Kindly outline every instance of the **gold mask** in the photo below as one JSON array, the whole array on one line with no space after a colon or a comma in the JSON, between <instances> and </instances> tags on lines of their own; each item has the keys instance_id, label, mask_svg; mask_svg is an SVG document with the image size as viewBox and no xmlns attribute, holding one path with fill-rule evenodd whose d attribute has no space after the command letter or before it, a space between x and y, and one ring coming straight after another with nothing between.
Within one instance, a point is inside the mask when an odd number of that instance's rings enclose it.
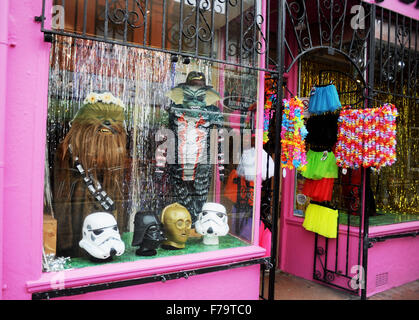
<instances>
[{"instance_id":1,"label":"gold mask","mask_svg":"<svg viewBox=\"0 0 419 320\"><path fill-rule=\"evenodd\" d=\"M191 216L188 210L183 206L177 203L174 203L164 208L162 212L161 219L165 229L166 233L167 240L163 242L162 246L169 246L180 249L184 248L190 233L192 222Z\"/></svg>"}]
</instances>

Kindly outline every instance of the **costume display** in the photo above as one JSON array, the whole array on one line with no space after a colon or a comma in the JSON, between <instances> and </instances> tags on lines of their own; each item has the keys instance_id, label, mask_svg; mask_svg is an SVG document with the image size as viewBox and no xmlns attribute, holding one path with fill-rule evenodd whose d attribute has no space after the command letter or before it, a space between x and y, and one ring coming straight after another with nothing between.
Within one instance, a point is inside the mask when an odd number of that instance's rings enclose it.
<instances>
[{"instance_id":1,"label":"costume display","mask_svg":"<svg viewBox=\"0 0 419 320\"><path fill-rule=\"evenodd\" d=\"M269 256L272 254L271 253L272 233L270 229L266 227L264 223L261 221L260 220L259 233L259 246L260 246L266 249L266 253L265 256Z\"/></svg>"},{"instance_id":2,"label":"costume display","mask_svg":"<svg viewBox=\"0 0 419 320\"><path fill-rule=\"evenodd\" d=\"M338 210L332 209L324 203L331 202L333 193L334 179L338 178L338 168L334 152L334 147L337 141L337 124L338 116L334 111L341 107L338 94L334 85L328 85L324 86L316 86L312 91L309 102L309 111L311 115L308 119L306 125L308 132L306 139L308 146L306 170L301 173L305 179L302 194L310 198L310 202L305 211L303 226L306 230L314 232L328 238L336 238L337 234L338 214Z\"/></svg>"},{"instance_id":3,"label":"costume display","mask_svg":"<svg viewBox=\"0 0 419 320\"><path fill-rule=\"evenodd\" d=\"M336 149L337 153L337 163L340 167L347 168L373 167L378 170L385 166L390 166L396 162L396 118L398 114L396 107L391 104L386 104L378 108L356 109L345 109L341 111L339 119L339 126L338 141Z\"/></svg>"},{"instance_id":4,"label":"costume display","mask_svg":"<svg viewBox=\"0 0 419 320\"><path fill-rule=\"evenodd\" d=\"M248 181L252 181L256 178L256 174L257 166L256 167L257 155L255 147L250 149L244 150L241 158L237 168L237 172L239 176L244 177ZM265 150L262 149L261 176L263 180L273 177L274 173L274 162L272 158L267 154ZM269 157L269 162L267 161Z\"/></svg>"},{"instance_id":5,"label":"costume display","mask_svg":"<svg viewBox=\"0 0 419 320\"><path fill-rule=\"evenodd\" d=\"M186 242L189 236L191 230L192 222L191 216L188 210L183 206L178 203L174 203L165 207L161 214L161 221L163 224L167 240L163 241L161 248L169 250L174 250L181 249L185 248Z\"/></svg>"},{"instance_id":6,"label":"costume display","mask_svg":"<svg viewBox=\"0 0 419 320\"><path fill-rule=\"evenodd\" d=\"M105 260L111 259L115 256L119 256L123 254L125 250L124 242L121 239L115 218L112 214L104 212L97 212L89 215L85 218L82 229L83 237L79 244L89 255L92 259Z\"/></svg>"},{"instance_id":7,"label":"costume display","mask_svg":"<svg viewBox=\"0 0 419 320\"><path fill-rule=\"evenodd\" d=\"M303 120L304 105L303 105L302 101L295 97L289 100L283 99L284 107L281 128L281 162L283 167L291 169L305 170L305 165L307 164L306 157L306 149L304 140L308 133Z\"/></svg>"},{"instance_id":8,"label":"costume display","mask_svg":"<svg viewBox=\"0 0 419 320\"><path fill-rule=\"evenodd\" d=\"M332 84L328 84L326 85L318 85L312 88L310 95L308 110L311 114L322 114L328 112L333 112L340 108L341 104L336 87Z\"/></svg>"},{"instance_id":9,"label":"costume display","mask_svg":"<svg viewBox=\"0 0 419 320\"><path fill-rule=\"evenodd\" d=\"M354 215L359 215L360 213L361 204L362 182L361 168L357 169L348 169L348 173L342 176L342 182L344 185L342 189L342 192L345 204L349 214ZM376 204L373 191L371 185L371 168L367 168L365 172L365 181L364 185L365 189L365 212L367 216L373 216L377 215Z\"/></svg>"},{"instance_id":10,"label":"costume display","mask_svg":"<svg viewBox=\"0 0 419 320\"><path fill-rule=\"evenodd\" d=\"M324 178L317 180L307 179L304 181L304 185L302 190L302 194L308 196L315 201L323 202L324 201L331 201L333 192L334 182L334 178Z\"/></svg>"},{"instance_id":11,"label":"costume display","mask_svg":"<svg viewBox=\"0 0 419 320\"><path fill-rule=\"evenodd\" d=\"M166 239L164 235L163 226L158 217L154 213L150 212L137 212L134 219L134 233L132 242L132 246L140 247L136 250L136 254L140 256L152 256L157 254L156 250L160 245Z\"/></svg>"},{"instance_id":12,"label":"costume display","mask_svg":"<svg viewBox=\"0 0 419 320\"><path fill-rule=\"evenodd\" d=\"M324 178L338 178L338 168L336 164L336 159L333 152L326 151L328 150L317 152L310 149L307 153L307 163L306 170L302 172L303 176L308 179L318 180Z\"/></svg>"},{"instance_id":13,"label":"costume display","mask_svg":"<svg viewBox=\"0 0 419 320\"><path fill-rule=\"evenodd\" d=\"M224 196L234 203L238 207L253 207L254 191L254 180L246 180L245 178L238 175L237 170L232 170L228 177L224 192Z\"/></svg>"},{"instance_id":14,"label":"costume display","mask_svg":"<svg viewBox=\"0 0 419 320\"><path fill-rule=\"evenodd\" d=\"M256 157L257 153L255 148L251 148L244 151L240 160L237 170L232 170L228 178L224 192L224 196L233 202L231 222L231 228L232 232L248 240L251 240L253 218L252 214L253 210L254 188L254 184L256 176ZM273 177L275 164L271 156L268 155L266 151L262 149L262 156L261 171L262 181Z\"/></svg>"},{"instance_id":15,"label":"costume display","mask_svg":"<svg viewBox=\"0 0 419 320\"><path fill-rule=\"evenodd\" d=\"M126 216L122 205L123 197L124 169L126 157L126 130L124 124L124 106L121 100L108 93L90 93L84 101L82 106L71 122L71 128L58 148L54 168L53 193L54 197L53 201L55 216L57 220L57 255L76 257L82 254L78 245L82 235L82 227L84 219L92 212L103 211L112 213L116 219L119 230L124 231L126 223Z\"/></svg>"},{"instance_id":16,"label":"costume display","mask_svg":"<svg viewBox=\"0 0 419 320\"><path fill-rule=\"evenodd\" d=\"M218 245L219 241L218 237L227 235L229 231L228 219L225 207L218 203L205 203L195 225L196 232L203 235L203 243L206 245Z\"/></svg>"},{"instance_id":17,"label":"costume display","mask_svg":"<svg viewBox=\"0 0 419 320\"><path fill-rule=\"evenodd\" d=\"M331 201L334 182L334 179L338 178L338 168L333 150L334 146L337 141L337 124L338 114L326 113L319 115L312 115L307 121L306 125L308 132L306 139L309 149L307 153L307 161L306 170L301 173L305 180L302 192L305 195L316 201Z\"/></svg>"},{"instance_id":18,"label":"costume display","mask_svg":"<svg viewBox=\"0 0 419 320\"><path fill-rule=\"evenodd\" d=\"M277 96L275 88L274 90L275 85L275 81L272 79L267 80L266 77L271 77L267 75L265 77L265 101L264 110L263 139L263 144L266 144L269 140L269 130L270 122L274 116L275 108L271 108L277 101Z\"/></svg>"},{"instance_id":19,"label":"costume display","mask_svg":"<svg viewBox=\"0 0 419 320\"><path fill-rule=\"evenodd\" d=\"M175 164L169 164L169 171L175 200L187 208L192 218L193 225L207 199L212 177L212 168L210 150L210 129L222 129L224 117L215 103L222 98L211 86L207 86L205 77L203 73L192 71L187 76L186 82L180 84L168 92L167 96L171 99L172 103L169 110L169 128L175 133ZM218 146L218 169L222 180L224 173L224 157L222 149L221 139L219 137Z\"/></svg>"},{"instance_id":20,"label":"costume display","mask_svg":"<svg viewBox=\"0 0 419 320\"><path fill-rule=\"evenodd\" d=\"M338 211L318 204L310 203L307 208L305 214L305 218L303 224L303 226L306 230L311 231L328 238L336 238L337 234Z\"/></svg>"}]
</instances>

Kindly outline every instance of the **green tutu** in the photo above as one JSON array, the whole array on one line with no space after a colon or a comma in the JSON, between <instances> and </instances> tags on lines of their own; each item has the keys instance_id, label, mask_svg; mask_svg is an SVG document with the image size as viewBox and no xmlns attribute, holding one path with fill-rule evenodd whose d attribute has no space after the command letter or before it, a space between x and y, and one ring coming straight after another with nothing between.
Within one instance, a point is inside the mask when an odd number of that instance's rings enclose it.
<instances>
[{"instance_id":1,"label":"green tutu","mask_svg":"<svg viewBox=\"0 0 419 320\"><path fill-rule=\"evenodd\" d=\"M307 161L306 170L302 172L303 177L308 179L319 180L323 178L338 178L338 167L336 163L335 155L331 152L317 152L310 150L307 153Z\"/></svg>"}]
</instances>

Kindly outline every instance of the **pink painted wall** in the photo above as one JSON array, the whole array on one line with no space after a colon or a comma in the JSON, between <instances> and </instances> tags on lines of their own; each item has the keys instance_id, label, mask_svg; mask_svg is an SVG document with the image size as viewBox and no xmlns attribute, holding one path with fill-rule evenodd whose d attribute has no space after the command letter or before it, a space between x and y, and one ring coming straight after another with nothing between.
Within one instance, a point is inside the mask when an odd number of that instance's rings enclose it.
<instances>
[{"instance_id":1,"label":"pink painted wall","mask_svg":"<svg viewBox=\"0 0 419 320\"><path fill-rule=\"evenodd\" d=\"M392 239L376 243L368 250L367 289L367 297L400 285L419 279L419 238ZM283 257L281 265L281 270L305 279L313 281L314 247L314 233L305 230L302 226L303 218L289 217L285 219L287 235L282 243L283 249ZM419 229L419 222L412 222L385 226L370 227L369 237L397 232L406 232ZM359 232L357 228L351 228L349 244L348 267L348 277L356 277L356 269L350 270L358 264L358 236ZM346 263L346 226L341 226L340 230L339 249L338 270L345 273ZM330 238L328 249L330 253L327 267L334 270L335 263L334 254L336 247L336 240ZM342 277L341 279L337 278L335 284L346 286L347 279ZM324 238L320 236L318 245L324 248ZM318 261L316 269L321 269Z\"/></svg>"},{"instance_id":2,"label":"pink painted wall","mask_svg":"<svg viewBox=\"0 0 419 320\"><path fill-rule=\"evenodd\" d=\"M412 281L419 279L419 237L406 237L408 238L390 239L383 242L374 243L368 252L368 266L367 289L367 295L369 296ZM383 226L379 226L370 228L370 237L388 235L396 233L406 233L419 230L419 221Z\"/></svg>"},{"instance_id":3,"label":"pink painted wall","mask_svg":"<svg viewBox=\"0 0 419 320\"><path fill-rule=\"evenodd\" d=\"M109 299L116 300L217 300L257 300L259 293L259 264L253 266L245 267L232 270L228 270L205 274L184 279L174 280L163 282L152 283L123 288L101 291L68 297L64 299L79 300L105 300Z\"/></svg>"},{"instance_id":4,"label":"pink painted wall","mask_svg":"<svg viewBox=\"0 0 419 320\"><path fill-rule=\"evenodd\" d=\"M0 242L0 284L3 288L0 299L30 299L32 293L57 288L57 282L66 287L121 280L161 273L179 271L243 261L264 256L265 250L257 246L252 246L193 254L181 257L152 259L148 261L109 265L73 270L57 273L42 273L42 249L44 162L46 131L48 79L50 44L44 41L40 23L34 22L34 17L41 14L42 1L22 1L2 0L0 6L0 14L5 16L1 21L7 23L6 34L0 33L0 63L5 63L7 58L7 69L1 65L0 72L0 91L0 108L0 126L4 120L5 126L0 127L5 133L0 140L0 195L3 199L1 210L0 230L2 235ZM100 292L76 298L88 299L198 299L257 299L259 292L259 264L250 267L240 268L166 282ZM46 1L47 26L50 22L49 14L52 1ZM8 91L4 95L6 82ZM1 178L4 171L4 185Z\"/></svg>"},{"instance_id":5,"label":"pink painted wall","mask_svg":"<svg viewBox=\"0 0 419 320\"><path fill-rule=\"evenodd\" d=\"M286 219L287 236L285 240L283 253L285 257L281 266L282 270L308 280L313 280L314 254L315 234L304 229L302 225L304 219L297 217L290 217ZM346 251L347 247L346 236L347 233L346 226L341 226L339 233L339 240L337 270L352 278L356 275L355 270L352 272L352 268L358 264L358 229L351 228L350 233L348 263L348 270L346 270ZM328 258L327 265L329 270L335 270L336 239L329 239L328 244ZM337 279L334 283L346 287L348 279L343 277ZM321 247L325 250L325 239L319 236L317 247ZM317 270L322 270L319 260L316 261Z\"/></svg>"},{"instance_id":6,"label":"pink painted wall","mask_svg":"<svg viewBox=\"0 0 419 320\"><path fill-rule=\"evenodd\" d=\"M8 41L8 1L2 1L0 4L0 232L2 229L2 224L4 212L3 207L3 192L4 170L4 156L5 134L4 126L5 122L6 95L7 89L7 63ZM3 237L0 235L0 300L2 299L3 287Z\"/></svg>"},{"instance_id":7,"label":"pink painted wall","mask_svg":"<svg viewBox=\"0 0 419 320\"><path fill-rule=\"evenodd\" d=\"M31 297L24 290L27 279L39 277L41 269L42 233L43 187L44 162L46 127L49 49L51 45L43 41L43 35L40 31L40 24L34 22L34 17L41 14L42 1L6 1L9 5L8 29L7 72L7 89L5 115L5 127L3 210L3 227L2 231L3 241L3 299L14 299Z\"/></svg>"},{"instance_id":8,"label":"pink painted wall","mask_svg":"<svg viewBox=\"0 0 419 320\"><path fill-rule=\"evenodd\" d=\"M414 19L419 20L419 8L416 8L418 2L416 0L409 4L403 3L402 1L398 0L385 0L381 1L373 0L362 0L365 2L372 3L385 8L399 13L408 17L410 17Z\"/></svg>"}]
</instances>

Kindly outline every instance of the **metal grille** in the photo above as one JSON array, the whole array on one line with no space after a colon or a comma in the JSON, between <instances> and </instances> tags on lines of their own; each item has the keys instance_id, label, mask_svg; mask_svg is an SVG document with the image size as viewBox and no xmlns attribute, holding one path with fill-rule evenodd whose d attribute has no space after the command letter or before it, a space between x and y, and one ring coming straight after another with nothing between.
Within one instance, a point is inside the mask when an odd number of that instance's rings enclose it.
<instances>
[{"instance_id":1,"label":"metal grille","mask_svg":"<svg viewBox=\"0 0 419 320\"><path fill-rule=\"evenodd\" d=\"M396 97L401 97L415 100L419 99L418 74L419 64L418 38L419 32L419 21L406 17L383 8L377 8L376 13L375 36L375 62L374 85L374 96L378 96L381 99L388 98L389 95Z\"/></svg>"},{"instance_id":2,"label":"metal grille","mask_svg":"<svg viewBox=\"0 0 419 320\"><path fill-rule=\"evenodd\" d=\"M382 286L388 283L388 272L384 272L386 273L377 274L376 277L376 287Z\"/></svg>"},{"instance_id":3,"label":"metal grille","mask_svg":"<svg viewBox=\"0 0 419 320\"><path fill-rule=\"evenodd\" d=\"M166 52L186 58L198 58L243 67L277 73L274 52L270 46L269 32L266 32L266 26L272 26L271 16L278 13L272 10L271 0L264 1L258 0L89 0L53 0L53 24L48 28L42 18L42 31L47 35L56 34L126 45ZM43 11L41 17L45 17L45 6L46 0L43 0Z\"/></svg>"}]
</instances>

